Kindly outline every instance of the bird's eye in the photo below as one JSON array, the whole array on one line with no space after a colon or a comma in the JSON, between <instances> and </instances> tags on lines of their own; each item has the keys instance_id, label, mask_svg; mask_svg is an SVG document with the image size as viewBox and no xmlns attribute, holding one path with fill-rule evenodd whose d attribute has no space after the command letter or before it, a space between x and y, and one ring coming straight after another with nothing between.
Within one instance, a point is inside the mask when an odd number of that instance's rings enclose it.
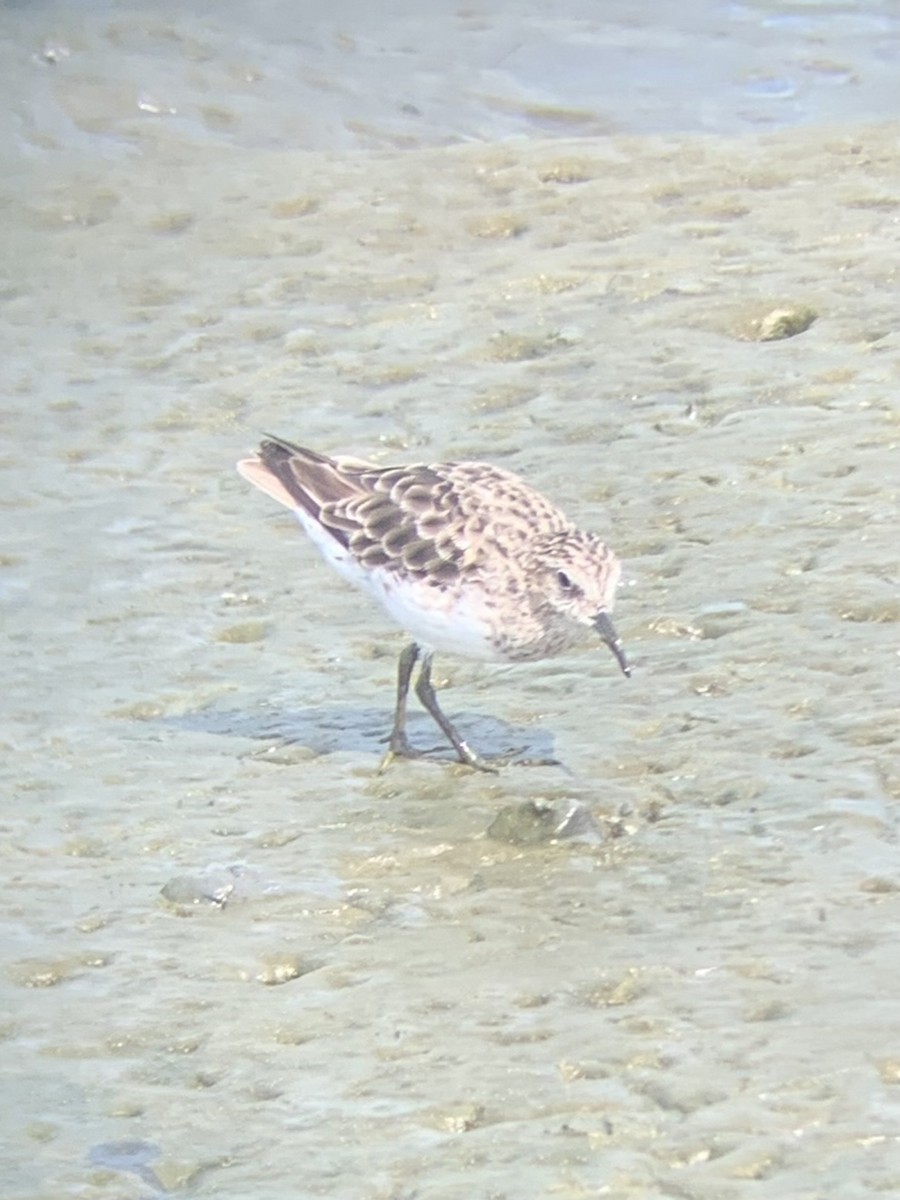
<instances>
[{"instance_id":1,"label":"bird's eye","mask_svg":"<svg viewBox=\"0 0 900 1200\"><path fill-rule=\"evenodd\" d=\"M574 586L570 577L564 572L564 571L560 570L557 573L557 580L561 589L565 592L571 591Z\"/></svg>"}]
</instances>

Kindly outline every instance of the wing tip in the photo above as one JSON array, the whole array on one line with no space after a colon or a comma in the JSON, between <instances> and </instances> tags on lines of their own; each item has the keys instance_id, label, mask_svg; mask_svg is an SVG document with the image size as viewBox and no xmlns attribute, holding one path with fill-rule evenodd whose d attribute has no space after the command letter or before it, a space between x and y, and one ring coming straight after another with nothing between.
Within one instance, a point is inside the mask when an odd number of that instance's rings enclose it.
<instances>
[{"instance_id":1,"label":"wing tip","mask_svg":"<svg viewBox=\"0 0 900 1200\"><path fill-rule=\"evenodd\" d=\"M250 483L286 507L293 509L301 507L296 497L292 495L285 485L260 456L254 456L237 461L236 468L239 474Z\"/></svg>"}]
</instances>

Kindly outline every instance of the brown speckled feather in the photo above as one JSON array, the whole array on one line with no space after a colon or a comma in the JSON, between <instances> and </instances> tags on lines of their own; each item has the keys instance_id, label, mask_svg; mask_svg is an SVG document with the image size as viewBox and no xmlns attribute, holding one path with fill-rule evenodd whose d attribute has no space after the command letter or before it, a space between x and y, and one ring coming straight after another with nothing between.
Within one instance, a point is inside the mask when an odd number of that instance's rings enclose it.
<instances>
[{"instance_id":1,"label":"brown speckled feather","mask_svg":"<svg viewBox=\"0 0 900 1200\"><path fill-rule=\"evenodd\" d=\"M260 459L296 502L312 516L366 568L382 567L438 584L446 584L479 569L486 555L524 556L538 529L544 536L571 530L571 524L560 511L512 474L489 464L473 462L383 468L349 459L331 459L279 439L269 438L260 446Z\"/></svg>"}]
</instances>

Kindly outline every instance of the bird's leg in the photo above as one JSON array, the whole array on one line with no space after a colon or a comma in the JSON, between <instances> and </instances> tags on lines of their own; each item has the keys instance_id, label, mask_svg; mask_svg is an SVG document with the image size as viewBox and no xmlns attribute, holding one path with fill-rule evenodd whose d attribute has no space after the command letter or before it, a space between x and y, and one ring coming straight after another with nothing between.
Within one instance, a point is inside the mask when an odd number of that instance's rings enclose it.
<instances>
[{"instance_id":1,"label":"bird's leg","mask_svg":"<svg viewBox=\"0 0 900 1200\"><path fill-rule=\"evenodd\" d=\"M415 666L420 657L421 650L417 643L410 643L400 654L398 665L396 702L393 725L389 740L389 747L379 767L379 772L386 770L394 758L420 758L424 752L415 749L408 740L406 729L408 691ZM417 696L454 748L461 762L481 771L496 773L496 768L485 762L472 751L440 708L431 679L432 654L428 653L422 657L422 663L415 686Z\"/></svg>"},{"instance_id":2,"label":"bird's leg","mask_svg":"<svg viewBox=\"0 0 900 1200\"><path fill-rule=\"evenodd\" d=\"M431 680L431 669L433 657L432 653L425 653L415 686L415 691L420 701L435 721L454 748L461 762L479 770L491 773L497 773L496 768L481 759L472 751L440 708ZM410 673L413 668L410 662Z\"/></svg>"},{"instance_id":3,"label":"bird's leg","mask_svg":"<svg viewBox=\"0 0 900 1200\"><path fill-rule=\"evenodd\" d=\"M406 731L407 701L410 682L415 665L419 657L420 649L416 643L410 643L400 654L398 662L397 689L394 721L389 741L389 747L378 770L384 771L395 757L415 758L421 755L409 743Z\"/></svg>"}]
</instances>

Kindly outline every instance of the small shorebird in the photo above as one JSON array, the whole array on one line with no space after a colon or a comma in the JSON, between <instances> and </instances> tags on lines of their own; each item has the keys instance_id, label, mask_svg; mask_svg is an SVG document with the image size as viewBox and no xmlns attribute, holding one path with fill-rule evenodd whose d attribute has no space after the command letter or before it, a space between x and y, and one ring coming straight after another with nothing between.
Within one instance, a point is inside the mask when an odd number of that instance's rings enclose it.
<instances>
[{"instance_id":1,"label":"small shorebird","mask_svg":"<svg viewBox=\"0 0 900 1200\"><path fill-rule=\"evenodd\" d=\"M236 464L241 476L294 512L307 534L340 575L374 597L394 620L416 639L400 655L394 720L387 757L418 757L406 734L407 696L416 661L422 660L414 691L464 763L489 772L495 769L471 750L439 705L430 677L435 649L485 661L517 662L538 660L565 652L593 629L607 645L626 676L631 670L609 615L622 568L611 549L596 536L578 529L541 494L509 471L479 462L382 467L350 458L332 458L268 435L256 455Z\"/></svg>"}]
</instances>

